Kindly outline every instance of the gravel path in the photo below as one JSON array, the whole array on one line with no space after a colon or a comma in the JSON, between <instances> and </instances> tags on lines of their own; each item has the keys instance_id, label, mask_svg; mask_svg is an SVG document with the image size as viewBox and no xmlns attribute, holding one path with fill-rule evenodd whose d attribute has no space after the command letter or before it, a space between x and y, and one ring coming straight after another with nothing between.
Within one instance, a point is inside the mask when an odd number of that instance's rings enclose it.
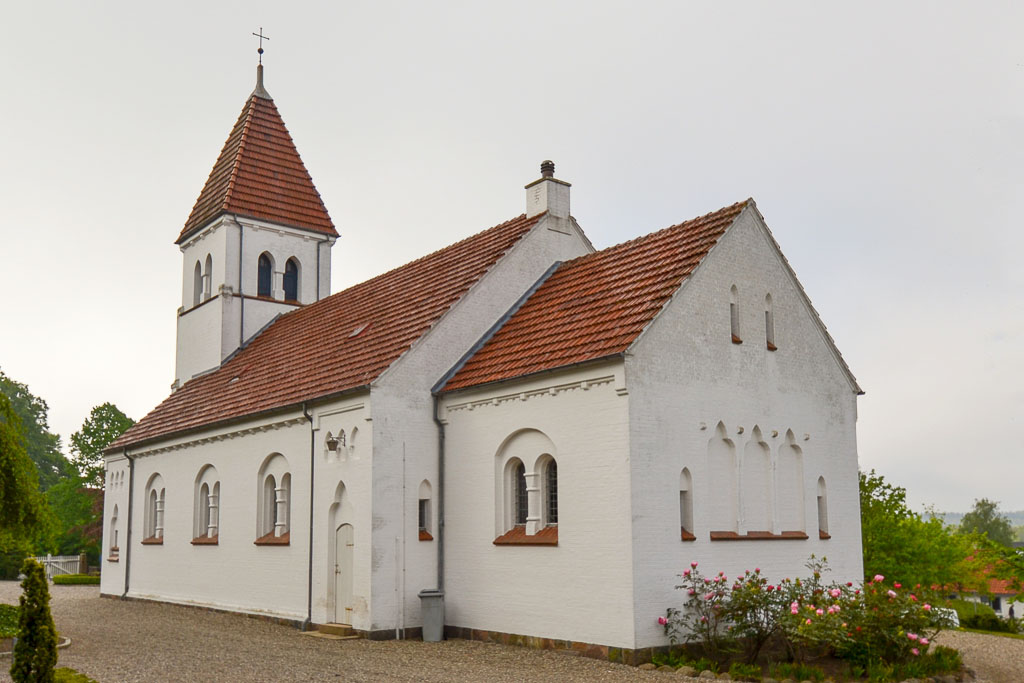
<instances>
[{"instance_id":1,"label":"gravel path","mask_svg":"<svg viewBox=\"0 0 1024 683\"><path fill-rule=\"evenodd\" d=\"M295 629L233 614L210 612L185 607L101 598L97 586L52 586L51 606L58 629L73 640L70 647L60 650L59 665L72 667L103 683L127 681L395 681L445 682L454 681L522 682L539 681L592 682L693 681L676 674L641 671L631 667L559 653L460 640L431 643L408 641L323 640L300 635ZM1019 683L1024 680L1024 641L955 631L941 634L939 642L960 649L968 666L973 667L983 683ZM16 604L21 589L16 582L0 582L0 602ZM9 657L0 658L0 681L8 681Z\"/></svg>"}]
</instances>

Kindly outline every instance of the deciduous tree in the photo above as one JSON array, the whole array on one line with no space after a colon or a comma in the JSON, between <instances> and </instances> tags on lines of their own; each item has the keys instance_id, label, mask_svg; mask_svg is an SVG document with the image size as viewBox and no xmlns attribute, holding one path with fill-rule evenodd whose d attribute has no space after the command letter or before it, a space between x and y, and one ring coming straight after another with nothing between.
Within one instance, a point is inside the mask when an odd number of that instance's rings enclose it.
<instances>
[{"instance_id":1,"label":"deciduous tree","mask_svg":"<svg viewBox=\"0 0 1024 683\"><path fill-rule=\"evenodd\" d=\"M1007 547L1011 546L1014 539L1014 531L1010 520L999 512L998 503L985 498L976 499L972 510L964 515L959 527L961 532L984 534L992 541Z\"/></svg>"},{"instance_id":2,"label":"deciduous tree","mask_svg":"<svg viewBox=\"0 0 1024 683\"><path fill-rule=\"evenodd\" d=\"M93 408L80 429L71 436L72 463L77 467L80 476L88 485L103 487L104 467L102 452L106 447L136 422L127 416L115 405L107 402Z\"/></svg>"},{"instance_id":3,"label":"deciduous tree","mask_svg":"<svg viewBox=\"0 0 1024 683\"><path fill-rule=\"evenodd\" d=\"M47 414L48 406L44 400L32 394L27 386L8 377L0 370L0 392L8 397L14 413L18 415L22 424L21 441L23 448L36 466L39 485L44 491L61 479L66 473L67 462L60 450L60 437L49 431Z\"/></svg>"}]
</instances>

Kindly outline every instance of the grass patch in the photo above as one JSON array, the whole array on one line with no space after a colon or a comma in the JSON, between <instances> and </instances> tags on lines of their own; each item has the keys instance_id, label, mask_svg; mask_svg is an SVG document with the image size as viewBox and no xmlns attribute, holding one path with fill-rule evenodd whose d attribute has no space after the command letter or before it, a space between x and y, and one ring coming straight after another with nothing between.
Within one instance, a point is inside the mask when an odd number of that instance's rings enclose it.
<instances>
[{"instance_id":1,"label":"grass patch","mask_svg":"<svg viewBox=\"0 0 1024 683\"><path fill-rule=\"evenodd\" d=\"M95 680L70 668L64 667L54 670L54 683L99 683Z\"/></svg>"},{"instance_id":2,"label":"grass patch","mask_svg":"<svg viewBox=\"0 0 1024 683\"><path fill-rule=\"evenodd\" d=\"M85 584L96 585L100 584L100 577L83 574L68 574L64 575L55 575L52 580L55 585L81 585Z\"/></svg>"},{"instance_id":3,"label":"grass patch","mask_svg":"<svg viewBox=\"0 0 1024 683\"><path fill-rule=\"evenodd\" d=\"M18 607L14 605L0 604L0 638L9 638L18 635Z\"/></svg>"}]
</instances>

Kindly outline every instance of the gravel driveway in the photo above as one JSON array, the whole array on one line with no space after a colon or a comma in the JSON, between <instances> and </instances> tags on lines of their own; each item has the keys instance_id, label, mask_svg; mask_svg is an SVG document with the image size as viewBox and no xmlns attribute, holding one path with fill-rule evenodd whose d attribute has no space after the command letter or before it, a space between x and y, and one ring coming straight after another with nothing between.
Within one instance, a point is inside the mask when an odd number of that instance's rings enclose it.
<instances>
[{"instance_id":1,"label":"gravel driveway","mask_svg":"<svg viewBox=\"0 0 1024 683\"><path fill-rule=\"evenodd\" d=\"M330 641L300 635L296 629L238 615L153 603L100 598L97 586L51 586L51 606L58 629L73 640L70 647L60 650L59 665L74 668L102 682L127 681L482 681L494 682L563 681L611 682L626 681L691 680L675 674L641 671L631 667L553 652L460 640L432 643L413 641ZM1018 683L1024 680L1024 641L965 633L950 633L941 635L941 642L962 649L965 660L985 683ZM21 587L15 582L0 582L0 602L17 603ZM9 657L0 659L0 681L8 681Z\"/></svg>"}]
</instances>

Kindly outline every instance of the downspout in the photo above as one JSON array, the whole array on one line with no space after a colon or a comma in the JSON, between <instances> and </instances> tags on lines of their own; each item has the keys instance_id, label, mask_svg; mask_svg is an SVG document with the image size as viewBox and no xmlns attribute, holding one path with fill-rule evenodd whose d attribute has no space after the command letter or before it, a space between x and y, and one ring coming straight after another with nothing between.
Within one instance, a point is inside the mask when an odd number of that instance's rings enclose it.
<instances>
[{"instance_id":1,"label":"downspout","mask_svg":"<svg viewBox=\"0 0 1024 683\"><path fill-rule=\"evenodd\" d=\"M320 282L321 272L320 274L321 266L321 247L324 241L318 241L316 251L317 256L316 261L316 301L320 301Z\"/></svg>"},{"instance_id":2,"label":"downspout","mask_svg":"<svg viewBox=\"0 0 1024 683\"><path fill-rule=\"evenodd\" d=\"M433 396L433 417L438 429L438 487L437 506L438 524L437 531L438 535L437 542L437 591L444 591L444 558L445 520L444 511L445 489L445 433L444 424L438 417L440 405L440 394L435 392Z\"/></svg>"},{"instance_id":3,"label":"downspout","mask_svg":"<svg viewBox=\"0 0 1024 683\"><path fill-rule=\"evenodd\" d=\"M126 449L123 453L129 462L129 479L128 506L125 539L125 547L126 545L125 560L124 591L120 599L125 599L129 590L130 558L132 545L131 538L134 482L134 458L131 457Z\"/></svg>"},{"instance_id":4,"label":"downspout","mask_svg":"<svg viewBox=\"0 0 1024 683\"><path fill-rule=\"evenodd\" d=\"M308 411L307 404L303 403L302 409L304 415L310 423L310 462L309 466L310 478L309 498L310 502L309 521L309 539L307 585L307 616L301 626L303 632L308 631L311 623L313 560L314 506L314 474L315 452L315 441L314 424L312 416Z\"/></svg>"}]
</instances>

